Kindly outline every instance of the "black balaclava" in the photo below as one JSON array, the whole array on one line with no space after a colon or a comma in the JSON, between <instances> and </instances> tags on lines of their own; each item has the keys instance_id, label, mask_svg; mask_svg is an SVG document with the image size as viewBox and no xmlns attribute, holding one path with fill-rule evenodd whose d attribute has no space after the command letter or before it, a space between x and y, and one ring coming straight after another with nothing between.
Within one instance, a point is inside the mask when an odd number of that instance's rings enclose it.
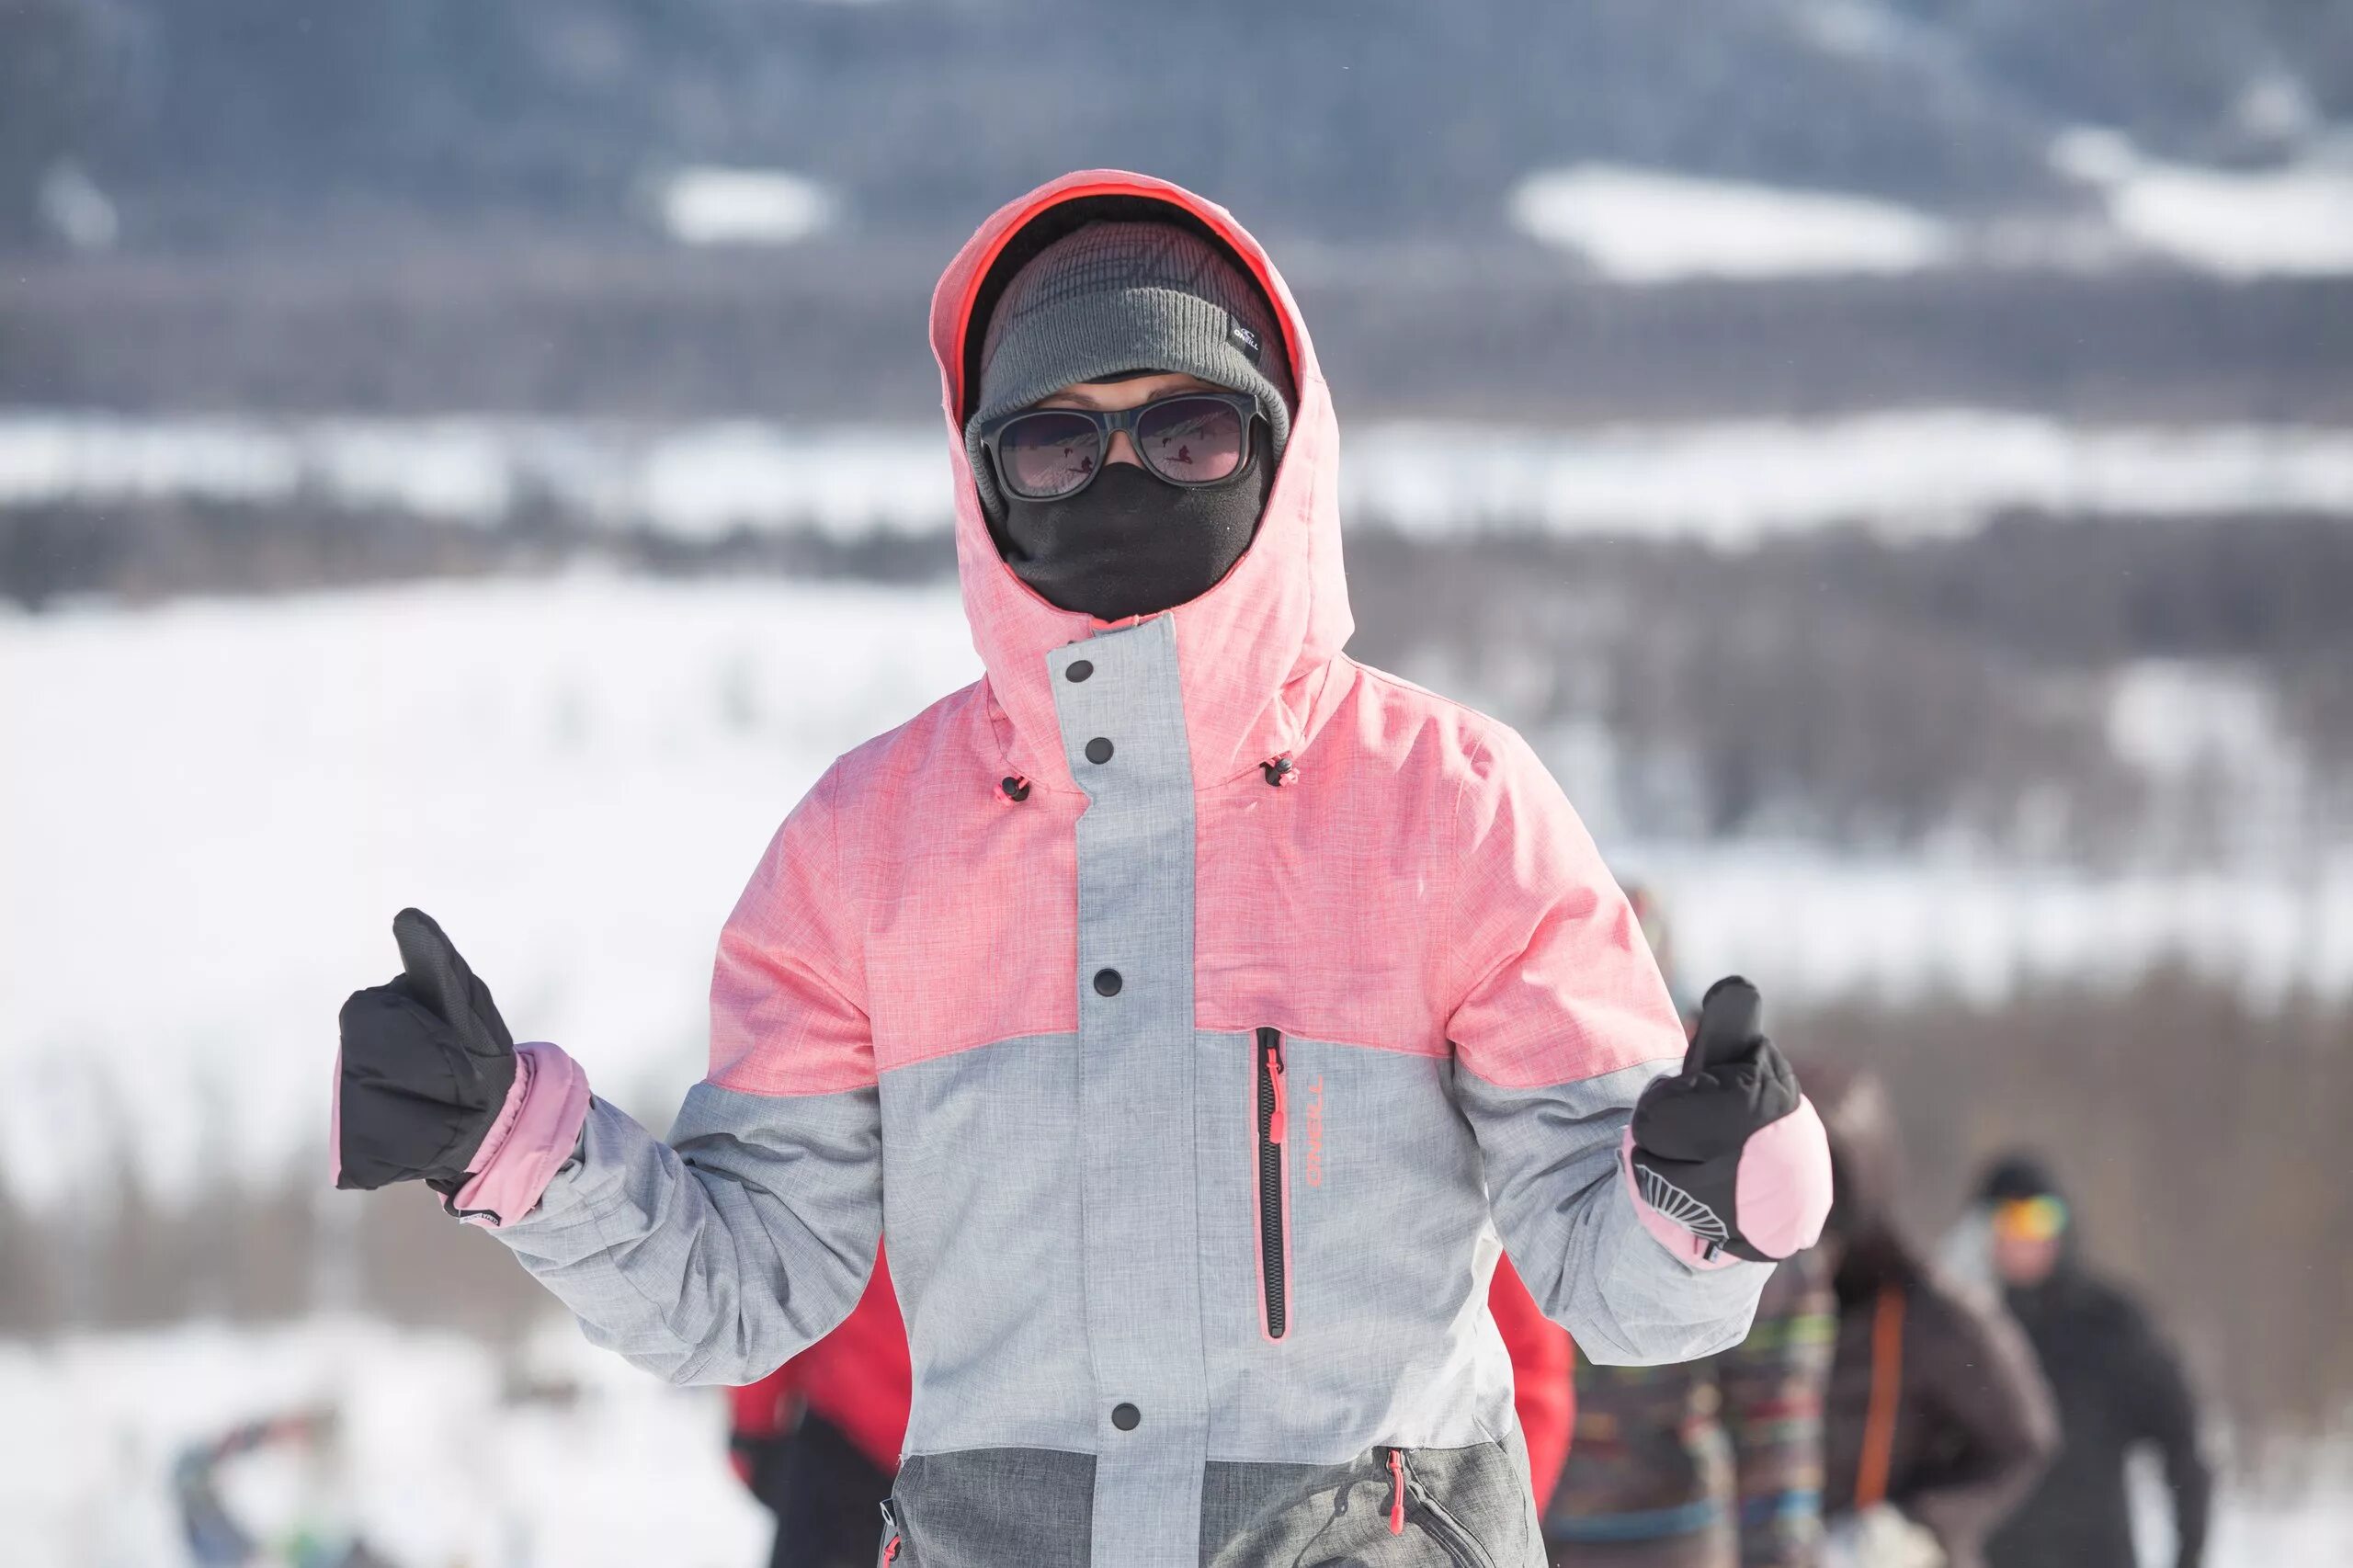
<instances>
[{"instance_id":1,"label":"black balaclava","mask_svg":"<svg viewBox=\"0 0 2353 1568\"><path fill-rule=\"evenodd\" d=\"M992 537L1010 569L1051 604L1108 621L1157 613L1199 597L1226 576L1252 541L1289 434L1293 392L1286 347L1272 303L1223 247L1196 225L1130 216L1081 222L1018 266L992 310L980 352L978 398L966 427L967 453ZM990 422L1078 383L1123 380L1156 372L1177 373L1251 396L1256 407L1249 466L1227 483L1202 488L1171 484L1131 462L1107 462L1085 490L1061 500L1026 501L1003 491L979 434Z\"/></svg>"},{"instance_id":2,"label":"black balaclava","mask_svg":"<svg viewBox=\"0 0 2353 1568\"><path fill-rule=\"evenodd\" d=\"M1011 570L1051 604L1108 621L1161 611L1199 597L1221 581L1249 548L1276 471L1265 422L1253 420L1252 458L1243 473L1222 484L1200 487L1176 486L1133 462L1107 462L1086 487L1071 497L1042 501L1006 495L996 543Z\"/></svg>"}]
</instances>

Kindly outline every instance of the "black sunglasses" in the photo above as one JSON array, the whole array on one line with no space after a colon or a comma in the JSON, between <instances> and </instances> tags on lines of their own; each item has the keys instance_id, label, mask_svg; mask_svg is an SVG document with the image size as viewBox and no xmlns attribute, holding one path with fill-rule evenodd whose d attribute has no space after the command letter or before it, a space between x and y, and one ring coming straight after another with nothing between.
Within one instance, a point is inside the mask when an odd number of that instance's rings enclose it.
<instances>
[{"instance_id":1,"label":"black sunglasses","mask_svg":"<svg viewBox=\"0 0 2353 1568\"><path fill-rule=\"evenodd\" d=\"M1188 488L1231 482L1245 471L1252 456L1251 422L1256 412L1256 400L1247 393L1187 392L1127 409L1054 408L1021 410L992 420L981 426L981 445L993 460L999 482L1011 495L1032 500L1062 499L1082 491L1100 471L1113 433L1126 430L1142 465L1162 481Z\"/></svg>"}]
</instances>

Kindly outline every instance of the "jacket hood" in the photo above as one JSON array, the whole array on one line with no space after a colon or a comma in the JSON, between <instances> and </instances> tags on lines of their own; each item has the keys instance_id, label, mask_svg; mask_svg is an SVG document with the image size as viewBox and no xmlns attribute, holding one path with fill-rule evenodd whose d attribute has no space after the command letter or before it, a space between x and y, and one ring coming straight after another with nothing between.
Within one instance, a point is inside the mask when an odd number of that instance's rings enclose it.
<instances>
[{"instance_id":1,"label":"jacket hood","mask_svg":"<svg viewBox=\"0 0 2353 1568\"><path fill-rule=\"evenodd\" d=\"M1017 578L999 555L986 523L964 441L964 426L977 392L979 350L991 308L1017 267L1047 240L1097 217L1167 220L1205 233L1224 246L1271 301L1283 333L1298 398L1289 438L1250 550L1210 592L1165 612L1174 625L1195 789L1207 789L1303 746L1343 694L1332 665L1354 629L1343 574L1336 495L1337 433L1327 391L1296 302L1262 247L1222 208L1169 182L1121 171L1091 169L1064 176L1005 206L984 222L946 268L933 297L930 337L940 369L955 503L955 532L962 601L986 676L993 717L1009 771L1051 790L1075 790L1061 744L1046 654L1112 624L1051 605Z\"/></svg>"}]
</instances>

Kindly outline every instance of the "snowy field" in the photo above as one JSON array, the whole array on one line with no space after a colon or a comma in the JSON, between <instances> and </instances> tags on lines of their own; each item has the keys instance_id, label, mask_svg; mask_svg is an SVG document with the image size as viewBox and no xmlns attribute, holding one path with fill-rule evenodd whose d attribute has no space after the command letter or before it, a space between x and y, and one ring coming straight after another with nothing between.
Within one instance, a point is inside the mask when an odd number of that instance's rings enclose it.
<instances>
[{"instance_id":1,"label":"snowy field","mask_svg":"<svg viewBox=\"0 0 2353 1568\"><path fill-rule=\"evenodd\" d=\"M714 1391L672 1390L586 1346L568 1323L555 1322L511 1358L453 1336L404 1334L359 1321L329 1320L285 1329L240 1331L198 1325L152 1334L81 1337L40 1352L0 1346L0 1561L14 1568L177 1568L187 1562L167 1478L177 1454L244 1421L320 1406L341 1413L335 1439L313 1450L263 1450L222 1468L222 1492L246 1528L266 1540L361 1538L400 1568L745 1568L765 1561L766 1521L726 1469L722 1402ZM2353 1463L2335 1453L2322 1456L2308 1481L2279 1495L2226 1486L2219 1502L2208 1568L2337 1568L2353 1560Z\"/></svg>"},{"instance_id":2,"label":"snowy field","mask_svg":"<svg viewBox=\"0 0 2353 1568\"><path fill-rule=\"evenodd\" d=\"M1544 431L1423 423L1348 424L1345 484L1348 512L1428 536L1460 528L1531 528L1557 534L1700 538L1734 548L1770 536L1859 522L1895 537L1960 531L2008 509L2156 517L2229 511L2353 514L2353 432L2321 426L2222 425L2164 427L2086 426L2028 415L1963 408L1795 421L1718 421ZM140 417L17 409L0 413L0 505L171 497L259 503L309 496L470 524L494 524L535 499L606 526L642 526L691 540L748 528L849 538L937 531L949 526L945 438L934 428L790 427L746 421L651 426L459 416L420 419Z\"/></svg>"},{"instance_id":3,"label":"snowy field","mask_svg":"<svg viewBox=\"0 0 2353 1568\"><path fill-rule=\"evenodd\" d=\"M336 1009L348 991L393 971L389 916L408 903L434 912L489 980L518 1035L563 1041L615 1098L664 1115L702 1068L704 989L716 931L778 822L832 757L978 673L954 590L802 583L661 584L575 574L546 581L437 585L131 610L96 606L0 620L0 1174L29 1200L52 1203L124 1142L156 1182L237 1164L261 1176L316 1149L324 1124ZM1595 797L1595 826L1622 869L1658 882L1677 912L1679 950L1698 971L1742 969L1783 997L1944 985L1992 995L2037 972L2117 976L2175 954L2262 991L2298 983L2353 991L2353 855L2296 857L2294 873L2109 881L1961 862L1842 859L1808 847L1625 844ZM1555 766L1578 794L1579 758L1563 752Z\"/></svg>"}]
</instances>

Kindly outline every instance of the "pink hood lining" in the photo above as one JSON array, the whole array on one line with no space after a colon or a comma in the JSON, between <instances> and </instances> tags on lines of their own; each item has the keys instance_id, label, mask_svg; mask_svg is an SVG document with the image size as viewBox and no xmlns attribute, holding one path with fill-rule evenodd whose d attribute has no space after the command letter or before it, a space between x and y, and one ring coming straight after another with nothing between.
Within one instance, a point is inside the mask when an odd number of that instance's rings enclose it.
<instances>
[{"instance_id":1,"label":"pink hood lining","mask_svg":"<svg viewBox=\"0 0 2353 1568\"><path fill-rule=\"evenodd\" d=\"M997 210L970 239L945 270L933 297L930 336L940 369L955 494L956 537L962 597L1008 770L1050 790L1075 790L1063 751L1045 654L1105 629L1106 623L1048 605L1005 565L988 531L966 455L961 416L964 348L977 296L993 263L1021 228L1063 202L1108 195L1164 200L1206 223L1245 262L1273 303L1290 350L1298 399L1290 437L1252 549L1216 588L1172 611L1196 789L1210 789L1256 769L1271 756L1302 750L1351 684L1328 676L1353 628L1342 564L1337 494L1338 437L1328 393L1296 302L1262 247L1223 209L1169 182L1114 169L1065 175Z\"/></svg>"}]
</instances>

